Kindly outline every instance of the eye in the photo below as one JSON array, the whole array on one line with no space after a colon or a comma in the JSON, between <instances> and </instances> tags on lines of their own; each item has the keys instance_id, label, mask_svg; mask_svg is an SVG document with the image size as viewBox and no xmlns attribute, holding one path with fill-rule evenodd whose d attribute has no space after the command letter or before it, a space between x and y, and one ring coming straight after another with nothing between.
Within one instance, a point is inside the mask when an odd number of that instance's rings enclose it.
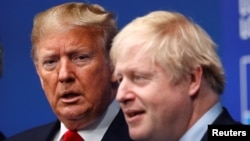
<instances>
[{"instance_id":1,"label":"eye","mask_svg":"<svg viewBox=\"0 0 250 141\"><path fill-rule=\"evenodd\" d=\"M118 84L120 84L121 83L123 78L122 77L118 77L117 80Z\"/></svg>"},{"instance_id":2,"label":"eye","mask_svg":"<svg viewBox=\"0 0 250 141\"><path fill-rule=\"evenodd\" d=\"M146 85L149 81L149 80L145 75L135 74L133 75L132 76L132 80L135 84L142 85Z\"/></svg>"},{"instance_id":3,"label":"eye","mask_svg":"<svg viewBox=\"0 0 250 141\"><path fill-rule=\"evenodd\" d=\"M87 54L82 54L78 55L75 55L73 58L73 62L77 65L83 65L89 62L91 58L91 56Z\"/></svg>"},{"instance_id":4,"label":"eye","mask_svg":"<svg viewBox=\"0 0 250 141\"><path fill-rule=\"evenodd\" d=\"M88 58L89 58L88 55L82 54L83 55L78 55L74 57L74 60L79 61L83 61Z\"/></svg>"},{"instance_id":5,"label":"eye","mask_svg":"<svg viewBox=\"0 0 250 141\"><path fill-rule=\"evenodd\" d=\"M118 82L116 83L120 84L122 80L122 76L117 74L114 74L113 77L113 81Z\"/></svg>"},{"instance_id":6,"label":"eye","mask_svg":"<svg viewBox=\"0 0 250 141\"><path fill-rule=\"evenodd\" d=\"M143 77L139 75L135 75L134 74L133 79L135 82L139 82L144 80L144 77Z\"/></svg>"},{"instance_id":7,"label":"eye","mask_svg":"<svg viewBox=\"0 0 250 141\"><path fill-rule=\"evenodd\" d=\"M51 70L55 68L57 64L58 60L54 59L47 59L49 60L45 60L43 63L43 67L47 70Z\"/></svg>"}]
</instances>

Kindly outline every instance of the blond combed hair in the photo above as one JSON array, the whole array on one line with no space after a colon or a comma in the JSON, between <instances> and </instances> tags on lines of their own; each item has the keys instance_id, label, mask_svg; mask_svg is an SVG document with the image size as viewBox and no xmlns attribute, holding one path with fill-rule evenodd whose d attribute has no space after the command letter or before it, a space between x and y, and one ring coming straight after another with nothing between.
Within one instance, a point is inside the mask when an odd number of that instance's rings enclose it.
<instances>
[{"instance_id":1,"label":"blond combed hair","mask_svg":"<svg viewBox=\"0 0 250 141\"><path fill-rule=\"evenodd\" d=\"M101 44L104 48L105 51L108 55L111 44L112 39L117 32L117 25L115 17L112 12L105 11L104 8L97 4L90 4L78 2L71 2L56 6L44 11L37 14L34 18L33 26L31 36L32 48L32 52L31 50L33 60L35 61L35 57L36 45L41 39L50 35L66 32L71 29L77 27L81 27L99 31L100 33L99 37L97 42Z\"/></svg>"},{"instance_id":2,"label":"blond combed hair","mask_svg":"<svg viewBox=\"0 0 250 141\"><path fill-rule=\"evenodd\" d=\"M114 65L119 57L126 56L126 52L128 54L131 47L140 46L140 52L136 55L146 55L143 53L148 53L151 58L152 63L159 65L172 75L171 82L175 83L181 81L186 76L190 74L192 70L198 66L201 66L203 70L203 77L210 86L215 92L219 94L223 93L225 83L224 72L222 65L218 56L216 52L216 44L212 40L208 34L197 24L187 18L183 15L177 12L163 11L154 11L142 17L137 18L123 28L114 39L110 55L113 61Z\"/></svg>"}]
</instances>

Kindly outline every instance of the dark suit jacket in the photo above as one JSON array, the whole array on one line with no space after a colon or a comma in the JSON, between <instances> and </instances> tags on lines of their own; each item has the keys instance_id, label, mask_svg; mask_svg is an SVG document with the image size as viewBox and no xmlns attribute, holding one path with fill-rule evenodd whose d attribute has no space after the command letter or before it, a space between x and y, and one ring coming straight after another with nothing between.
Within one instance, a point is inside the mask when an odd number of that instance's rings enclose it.
<instances>
[{"instance_id":1,"label":"dark suit jacket","mask_svg":"<svg viewBox=\"0 0 250 141\"><path fill-rule=\"evenodd\" d=\"M3 141L5 138L4 134L1 132L0 133L0 141Z\"/></svg>"},{"instance_id":2,"label":"dark suit jacket","mask_svg":"<svg viewBox=\"0 0 250 141\"><path fill-rule=\"evenodd\" d=\"M222 112L216 119L212 124L213 125L241 125L241 123L234 120L229 113L226 108L225 109L224 107ZM207 131L201 140L202 141L208 141L208 131Z\"/></svg>"},{"instance_id":3,"label":"dark suit jacket","mask_svg":"<svg viewBox=\"0 0 250 141\"><path fill-rule=\"evenodd\" d=\"M60 127L60 122L58 121L54 121L56 122L52 122L45 125L30 129L7 139L6 141L52 141L56 133L59 131ZM113 121L102 139L102 141L131 141L130 137L129 139L128 128L121 110L120 110L118 114Z\"/></svg>"}]
</instances>

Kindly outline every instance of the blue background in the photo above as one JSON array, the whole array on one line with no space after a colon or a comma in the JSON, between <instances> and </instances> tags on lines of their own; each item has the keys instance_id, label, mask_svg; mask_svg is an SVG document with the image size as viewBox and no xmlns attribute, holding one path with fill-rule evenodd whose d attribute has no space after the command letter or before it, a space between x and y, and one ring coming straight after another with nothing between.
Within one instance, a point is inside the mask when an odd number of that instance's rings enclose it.
<instances>
[{"instance_id":1,"label":"blue background","mask_svg":"<svg viewBox=\"0 0 250 141\"><path fill-rule=\"evenodd\" d=\"M70 1L64 0L43 0L39 1L33 0L0 0L0 43L3 47L4 51L4 64L3 75L0 79L0 130L8 137L29 128L46 123L55 119L55 117L51 110L47 101L41 88L40 83L30 56L31 43L30 42L30 36L33 18L38 12L59 4ZM180 12L189 17L202 26L211 36L218 45L218 51L225 69L227 80L227 86L221 100L223 104L237 121L242 121L242 112L240 96L242 92L240 88L240 81L239 64L241 56L250 54L249 46L250 42L248 38L243 40L239 37L239 0L187 0L155 0L139 1L131 0L121 1L99 0L89 0L86 2L97 3L103 6L117 15L119 28L121 28L127 23L136 17L144 15L153 10L171 10ZM250 3L249 0L240 0L242 1ZM243 18L247 18L248 12ZM250 30L250 21L249 28Z\"/></svg>"}]
</instances>

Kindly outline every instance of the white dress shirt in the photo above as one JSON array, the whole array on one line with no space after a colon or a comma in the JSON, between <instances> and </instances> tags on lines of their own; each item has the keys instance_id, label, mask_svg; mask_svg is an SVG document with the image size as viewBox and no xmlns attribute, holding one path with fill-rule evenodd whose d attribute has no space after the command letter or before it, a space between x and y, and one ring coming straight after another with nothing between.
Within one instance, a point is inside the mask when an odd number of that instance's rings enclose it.
<instances>
[{"instance_id":1,"label":"white dress shirt","mask_svg":"<svg viewBox=\"0 0 250 141\"><path fill-rule=\"evenodd\" d=\"M222 111L222 107L220 103L219 102L216 104L207 111L192 127L181 137L180 141L200 141L205 133L206 133L208 129L208 125L212 124Z\"/></svg>"},{"instance_id":2,"label":"white dress shirt","mask_svg":"<svg viewBox=\"0 0 250 141\"><path fill-rule=\"evenodd\" d=\"M118 113L120 108L118 103L114 100L109 106L107 110L102 117L99 118L95 123L88 127L83 130L78 131L78 133L84 140L85 141L101 141L101 140L103 137L108 128ZM56 135L54 139L54 141L61 141L62 137L67 130L68 130L62 122L61 123L60 129L59 131Z\"/></svg>"}]
</instances>

